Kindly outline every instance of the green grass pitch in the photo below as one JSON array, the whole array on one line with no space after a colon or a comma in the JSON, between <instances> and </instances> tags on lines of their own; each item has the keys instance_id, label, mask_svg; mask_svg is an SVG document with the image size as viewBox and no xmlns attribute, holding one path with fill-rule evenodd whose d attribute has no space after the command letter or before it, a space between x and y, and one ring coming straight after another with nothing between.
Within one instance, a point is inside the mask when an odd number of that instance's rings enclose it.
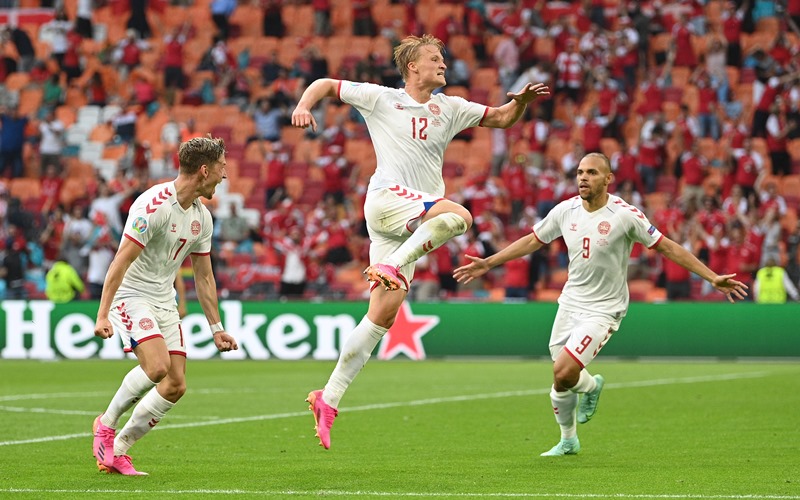
<instances>
[{"instance_id":1,"label":"green grass pitch","mask_svg":"<svg viewBox=\"0 0 800 500\"><path fill-rule=\"evenodd\" d=\"M327 362L188 361L188 393L150 434L130 450L136 467L151 474L146 478L99 474L91 454L91 422L102 411L133 361L0 362L0 498L388 498L447 498L800 499L800 365L795 362L631 361L599 360L590 366L592 373L603 373L607 382L595 419L578 429L583 451L575 457L538 457L557 442L559 435L548 398L552 365L544 360L471 360L370 362L347 393L332 431L332 449L319 448L305 400L308 391L322 387L334 364Z\"/></svg>"}]
</instances>

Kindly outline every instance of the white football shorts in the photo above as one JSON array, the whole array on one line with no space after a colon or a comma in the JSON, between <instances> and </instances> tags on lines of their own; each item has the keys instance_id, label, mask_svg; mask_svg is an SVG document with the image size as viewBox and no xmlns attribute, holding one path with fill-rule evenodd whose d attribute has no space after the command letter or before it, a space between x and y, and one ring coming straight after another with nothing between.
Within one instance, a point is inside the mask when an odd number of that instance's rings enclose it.
<instances>
[{"instance_id":1,"label":"white football shorts","mask_svg":"<svg viewBox=\"0 0 800 500\"><path fill-rule=\"evenodd\" d=\"M364 209L364 214L370 239L370 264L379 263L398 248L408 239L423 217L433 205L444 198L397 185L391 187L372 190L367 193ZM400 272L410 284L413 277L415 267L415 263L410 263L400 268Z\"/></svg>"},{"instance_id":2,"label":"white football shorts","mask_svg":"<svg viewBox=\"0 0 800 500\"><path fill-rule=\"evenodd\" d=\"M552 359L555 361L563 349L583 367L588 366L611 337L619 328L622 319L609 315L586 312L571 312L559 307L552 328L549 346Z\"/></svg>"},{"instance_id":3,"label":"white football shorts","mask_svg":"<svg viewBox=\"0 0 800 500\"><path fill-rule=\"evenodd\" d=\"M186 349L182 333L180 319L177 309L167 309L154 306L139 298L127 298L113 303L110 310L109 319L116 334L120 335L125 352L132 352L135 347L141 343L161 336L165 341L170 354L186 356Z\"/></svg>"}]
</instances>

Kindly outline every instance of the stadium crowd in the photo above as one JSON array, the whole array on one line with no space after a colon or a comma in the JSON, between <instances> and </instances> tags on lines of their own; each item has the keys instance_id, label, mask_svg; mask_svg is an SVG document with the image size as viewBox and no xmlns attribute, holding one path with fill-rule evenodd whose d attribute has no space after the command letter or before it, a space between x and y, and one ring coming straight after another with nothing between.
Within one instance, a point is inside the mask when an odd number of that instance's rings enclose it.
<instances>
[{"instance_id":1,"label":"stadium crowd","mask_svg":"<svg viewBox=\"0 0 800 500\"><path fill-rule=\"evenodd\" d=\"M486 256L519 237L560 201L577 194L574 170L585 153L599 151L611 158L616 180L611 191L644 211L655 226L714 268L749 284L767 263L785 268L792 284L800 280L800 1L521 0L504 3L433 0L171 0L20 0L4 2L0 83L0 298L43 298L48 282L75 278L63 266L74 269L86 287L74 287L78 297L98 298L131 202L154 182L176 176L176 146L182 141L209 133L226 141L229 179L207 204L215 217L213 256L221 297L262 298L360 298L369 290L361 272L368 263L368 242L362 211L366 185L376 162L360 115L338 102L323 103L317 111L318 133L290 127L289 116L303 89L322 76L400 86L399 75L391 62L391 47L407 34L432 33L447 45L447 93L496 106L527 82L546 82L556 94L532 107L522 121L508 130L470 129L456 138L446 153L444 171L449 197L468 208L476 220L472 230L418 261L411 299L554 300L567 277L565 246L552 244L548 252L518 259L465 286L453 281L452 270L465 262L463 253ZM637 245L631 257L629 280L632 300L721 300L684 269Z\"/></svg>"}]
</instances>

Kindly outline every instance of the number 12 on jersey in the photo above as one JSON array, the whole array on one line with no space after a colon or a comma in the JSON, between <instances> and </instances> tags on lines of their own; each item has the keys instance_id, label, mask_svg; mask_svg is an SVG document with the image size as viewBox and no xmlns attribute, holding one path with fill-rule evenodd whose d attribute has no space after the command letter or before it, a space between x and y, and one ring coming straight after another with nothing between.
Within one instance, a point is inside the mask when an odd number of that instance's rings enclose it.
<instances>
[{"instance_id":1,"label":"number 12 on jersey","mask_svg":"<svg viewBox=\"0 0 800 500\"><path fill-rule=\"evenodd\" d=\"M427 140L427 134L425 131L428 125L428 117L419 117L421 118L411 117L412 131L412 139Z\"/></svg>"}]
</instances>

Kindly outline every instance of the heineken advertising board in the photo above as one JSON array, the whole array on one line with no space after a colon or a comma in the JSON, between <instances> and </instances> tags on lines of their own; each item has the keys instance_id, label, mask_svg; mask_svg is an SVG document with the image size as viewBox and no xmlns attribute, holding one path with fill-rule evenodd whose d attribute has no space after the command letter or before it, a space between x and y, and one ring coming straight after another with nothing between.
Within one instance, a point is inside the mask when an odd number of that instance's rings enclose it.
<instances>
[{"instance_id":1,"label":"heineken advertising board","mask_svg":"<svg viewBox=\"0 0 800 500\"><path fill-rule=\"evenodd\" d=\"M772 305L713 303L644 304L633 303L620 329L603 349L602 355L627 357L678 356L746 357L800 357L800 304ZM377 347L375 355L378 359L409 358L414 360L450 356L506 356L545 357L549 355L548 340L557 305L549 303L406 303L402 307L393 326ZM190 303L190 313L181 322L189 359L206 359L219 356L225 359L291 360L304 359L335 360L345 338L365 314L368 305L363 302L334 302L330 303L221 301L220 309L226 330L237 338L240 350L220 355L215 348L207 321L197 303ZM59 305L46 301L9 301L0 302L0 359L121 359L125 357L119 335L104 341L92 335L98 302L75 302Z\"/></svg>"}]
</instances>

